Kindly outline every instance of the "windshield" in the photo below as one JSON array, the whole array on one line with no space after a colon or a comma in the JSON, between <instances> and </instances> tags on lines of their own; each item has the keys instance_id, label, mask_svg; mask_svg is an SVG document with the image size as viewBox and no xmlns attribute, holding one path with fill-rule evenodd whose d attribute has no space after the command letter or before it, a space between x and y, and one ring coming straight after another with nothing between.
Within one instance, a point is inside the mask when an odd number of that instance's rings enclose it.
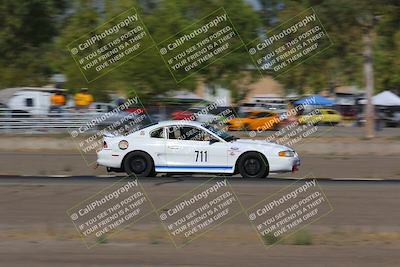
<instances>
[{"instance_id":1,"label":"windshield","mask_svg":"<svg viewBox=\"0 0 400 267\"><path fill-rule=\"evenodd\" d=\"M221 138L228 142L234 140L239 139L235 137L222 130L220 130L212 126L207 124L203 124L202 126L209 130L216 135Z\"/></svg>"},{"instance_id":2,"label":"windshield","mask_svg":"<svg viewBox=\"0 0 400 267\"><path fill-rule=\"evenodd\" d=\"M239 112L238 114L238 118L244 118L249 117L251 112Z\"/></svg>"}]
</instances>

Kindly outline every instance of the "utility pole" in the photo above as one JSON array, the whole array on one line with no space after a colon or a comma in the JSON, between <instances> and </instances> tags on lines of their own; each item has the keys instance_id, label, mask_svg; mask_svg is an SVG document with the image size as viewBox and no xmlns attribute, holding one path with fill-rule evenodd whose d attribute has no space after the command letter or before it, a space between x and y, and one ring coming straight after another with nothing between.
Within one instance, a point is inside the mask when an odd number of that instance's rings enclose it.
<instances>
[{"instance_id":1,"label":"utility pole","mask_svg":"<svg viewBox=\"0 0 400 267\"><path fill-rule=\"evenodd\" d=\"M375 112L374 107L372 103L372 98L374 87L373 59L373 54L372 50L373 42L373 38L374 18L373 18L365 24L364 27L363 41L364 45L364 51L363 55L364 59L363 68L365 87L367 101L364 113L366 121L365 126L365 130L366 138L370 139L375 136L374 127L374 117L375 119L374 112Z\"/></svg>"}]
</instances>

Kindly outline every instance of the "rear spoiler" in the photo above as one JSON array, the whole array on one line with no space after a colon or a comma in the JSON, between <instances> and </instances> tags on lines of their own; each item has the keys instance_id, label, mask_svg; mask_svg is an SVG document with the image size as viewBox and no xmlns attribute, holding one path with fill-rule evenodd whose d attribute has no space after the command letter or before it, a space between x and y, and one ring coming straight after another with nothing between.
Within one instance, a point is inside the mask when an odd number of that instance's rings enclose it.
<instances>
[{"instance_id":1,"label":"rear spoiler","mask_svg":"<svg viewBox=\"0 0 400 267\"><path fill-rule=\"evenodd\" d=\"M103 137L116 137L116 135L110 132L106 131L103 132Z\"/></svg>"}]
</instances>

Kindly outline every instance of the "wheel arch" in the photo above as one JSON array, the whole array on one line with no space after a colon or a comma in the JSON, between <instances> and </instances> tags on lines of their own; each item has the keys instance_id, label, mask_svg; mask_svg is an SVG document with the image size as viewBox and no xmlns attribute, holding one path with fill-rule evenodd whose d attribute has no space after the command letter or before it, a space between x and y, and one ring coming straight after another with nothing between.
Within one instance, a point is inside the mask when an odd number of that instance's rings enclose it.
<instances>
[{"instance_id":1,"label":"wheel arch","mask_svg":"<svg viewBox=\"0 0 400 267\"><path fill-rule=\"evenodd\" d=\"M143 150L138 149L130 151L126 154L125 155L121 162L121 170L122 168L125 172L125 168L124 167L126 158L131 154L135 152L140 152L144 153L148 155L152 161L154 169L155 169L155 165L153 157L147 152Z\"/></svg>"},{"instance_id":2,"label":"wheel arch","mask_svg":"<svg viewBox=\"0 0 400 267\"><path fill-rule=\"evenodd\" d=\"M236 160L234 167L234 174L238 173L239 172L238 165L239 162L241 158L245 155L249 153L256 153L260 154L262 158L267 163L268 169L269 167L269 162L267 158L262 152L254 150L248 150L246 151L241 154L240 155Z\"/></svg>"}]
</instances>

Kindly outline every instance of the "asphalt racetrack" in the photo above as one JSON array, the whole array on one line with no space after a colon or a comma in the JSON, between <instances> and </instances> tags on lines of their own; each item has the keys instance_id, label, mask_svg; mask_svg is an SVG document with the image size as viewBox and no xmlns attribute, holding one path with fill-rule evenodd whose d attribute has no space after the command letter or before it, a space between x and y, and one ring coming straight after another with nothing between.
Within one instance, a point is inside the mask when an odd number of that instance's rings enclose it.
<instances>
[{"instance_id":1,"label":"asphalt racetrack","mask_svg":"<svg viewBox=\"0 0 400 267\"><path fill-rule=\"evenodd\" d=\"M333 208L332 212L302 229L309 234L308 243L298 244L289 241L266 249L260 240L244 214L240 214L205 234L182 248L175 248L165 231L161 226L157 214L151 214L100 244L93 248L87 249L66 213L66 210L117 181L121 178L100 178L91 176L59 178L17 177L1 176L0 184L0 266L12 267L17 266L129 266L350 266L400 266L400 257L398 252L400 248L399 222L400 218L400 181L396 179L363 181L319 180L319 184L324 191ZM212 176L194 177L177 176L140 179L139 181L156 207L160 207L169 201L191 190ZM228 179L232 187L245 208L250 206L289 185L295 181L282 179L272 175L272 179L260 180L246 180L234 177Z\"/></svg>"},{"instance_id":2,"label":"asphalt racetrack","mask_svg":"<svg viewBox=\"0 0 400 267\"><path fill-rule=\"evenodd\" d=\"M276 175L271 177L294 177L301 178L311 173L317 177L322 178L362 178L387 179L400 178L400 156L396 155L311 155L301 155L301 164L299 172ZM89 166L78 152L27 152L29 151L20 152L0 151L0 175L48 176L53 175L83 176L104 175L108 175L104 166L93 170L93 165ZM95 162L96 158L94 154L88 157L88 162Z\"/></svg>"}]
</instances>

